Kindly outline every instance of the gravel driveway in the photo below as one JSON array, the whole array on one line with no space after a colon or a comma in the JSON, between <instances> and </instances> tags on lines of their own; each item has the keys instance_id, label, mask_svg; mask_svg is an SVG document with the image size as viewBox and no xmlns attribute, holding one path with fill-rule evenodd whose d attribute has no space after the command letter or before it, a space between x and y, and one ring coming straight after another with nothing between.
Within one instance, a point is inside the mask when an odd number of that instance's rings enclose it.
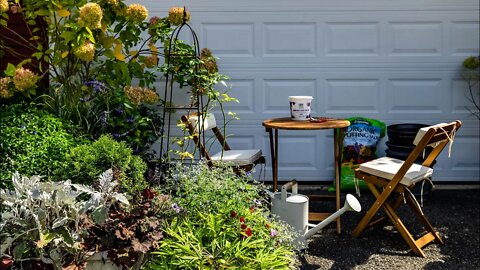
<instances>
[{"instance_id":1,"label":"gravel driveway","mask_svg":"<svg viewBox=\"0 0 480 270\"><path fill-rule=\"evenodd\" d=\"M362 233L359 238L352 238L351 233L373 201L373 196L364 191L359 198L362 208L361 213L347 212L342 217L342 234L336 235L333 222L310 239L308 249L302 260L301 269L406 269L426 269L430 270L441 269L480 269L480 190L476 189L468 190L434 190L424 197L424 205L423 209L433 226L439 231L444 240L444 245L433 243L423 248L427 257L423 258L415 255L410 251L407 245L392 225L388 224L384 227L377 227L369 229ZM418 237L422 232L408 206L403 204L399 211L400 216L412 233ZM311 207L316 211L327 211L325 203L311 202ZM305 191L306 194L313 191Z\"/></svg>"}]
</instances>

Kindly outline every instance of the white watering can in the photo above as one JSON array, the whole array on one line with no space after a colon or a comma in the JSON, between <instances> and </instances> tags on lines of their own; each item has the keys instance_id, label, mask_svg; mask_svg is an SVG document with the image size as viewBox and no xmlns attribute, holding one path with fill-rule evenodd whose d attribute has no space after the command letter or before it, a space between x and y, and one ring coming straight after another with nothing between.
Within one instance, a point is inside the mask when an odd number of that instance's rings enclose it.
<instances>
[{"instance_id":1,"label":"white watering can","mask_svg":"<svg viewBox=\"0 0 480 270\"><path fill-rule=\"evenodd\" d=\"M282 191L272 194L272 206L271 211L278 218L286 222L299 232L300 236L295 240L300 244L305 242L305 240L309 238L323 228L347 211L354 211L358 212L361 211L361 206L358 200L352 194L347 194L345 204L342 208L329 216L319 224L308 224L309 198L304 195L298 194L298 183L294 180L282 186ZM287 193L288 188L292 189L292 193Z\"/></svg>"}]
</instances>

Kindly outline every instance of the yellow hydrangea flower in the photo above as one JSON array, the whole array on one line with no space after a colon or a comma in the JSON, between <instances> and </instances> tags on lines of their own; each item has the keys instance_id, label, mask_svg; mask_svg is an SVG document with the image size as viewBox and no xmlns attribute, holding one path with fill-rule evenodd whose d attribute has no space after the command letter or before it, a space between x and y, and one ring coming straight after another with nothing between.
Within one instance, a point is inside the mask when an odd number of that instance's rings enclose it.
<instances>
[{"instance_id":1,"label":"yellow hydrangea flower","mask_svg":"<svg viewBox=\"0 0 480 270\"><path fill-rule=\"evenodd\" d=\"M150 89L146 88L145 88L143 92L143 102L147 103L152 104L158 101L159 99L159 98L158 94L154 91Z\"/></svg>"},{"instance_id":2,"label":"yellow hydrangea flower","mask_svg":"<svg viewBox=\"0 0 480 270\"><path fill-rule=\"evenodd\" d=\"M124 88L124 92L129 100L135 105L137 106L141 104L142 102L149 103L149 104L157 102L159 98L158 94L153 90L147 88L143 88L138 86L125 86Z\"/></svg>"},{"instance_id":3,"label":"yellow hydrangea flower","mask_svg":"<svg viewBox=\"0 0 480 270\"><path fill-rule=\"evenodd\" d=\"M183 23L184 15L184 7L173 7L169 9L168 20L172 25L179 25ZM190 19L190 13L188 12L186 12L186 21L189 21Z\"/></svg>"},{"instance_id":4,"label":"yellow hydrangea flower","mask_svg":"<svg viewBox=\"0 0 480 270\"><path fill-rule=\"evenodd\" d=\"M132 4L128 6L126 10L126 15L127 19L134 22L139 23L143 22L148 16L148 10L143 5L137 4Z\"/></svg>"},{"instance_id":5,"label":"yellow hydrangea flower","mask_svg":"<svg viewBox=\"0 0 480 270\"><path fill-rule=\"evenodd\" d=\"M147 68L151 68L155 67L158 63L158 57L154 56L156 55L151 55L151 56L143 58L143 59L142 63L143 62Z\"/></svg>"},{"instance_id":6,"label":"yellow hydrangea flower","mask_svg":"<svg viewBox=\"0 0 480 270\"><path fill-rule=\"evenodd\" d=\"M8 86L11 81L11 79L10 77L6 77L4 78L0 78L0 98L8 99L9 98L13 96L13 91L10 91L9 87Z\"/></svg>"},{"instance_id":7,"label":"yellow hydrangea flower","mask_svg":"<svg viewBox=\"0 0 480 270\"><path fill-rule=\"evenodd\" d=\"M118 0L106 0L106 3L112 5L112 6L116 6L118 4Z\"/></svg>"},{"instance_id":8,"label":"yellow hydrangea flower","mask_svg":"<svg viewBox=\"0 0 480 270\"><path fill-rule=\"evenodd\" d=\"M31 70L23 68L18 68L17 70L16 68L13 78L13 82L17 91L22 92L25 90L33 87L36 86L37 80L37 76Z\"/></svg>"},{"instance_id":9,"label":"yellow hydrangea flower","mask_svg":"<svg viewBox=\"0 0 480 270\"><path fill-rule=\"evenodd\" d=\"M95 53L95 45L89 41L86 41L85 43L78 47L79 48L74 49L74 53L80 60L88 62L92 61L94 57Z\"/></svg>"},{"instance_id":10,"label":"yellow hydrangea flower","mask_svg":"<svg viewBox=\"0 0 480 270\"><path fill-rule=\"evenodd\" d=\"M135 105L138 106L142 101L143 91L141 87L127 86L124 87L124 92L129 100Z\"/></svg>"},{"instance_id":11,"label":"yellow hydrangea flower","mask_svg":"<svg viewBox=\"0 0 480 270\"><path fill-rule=\"evenodd\" d=\"M9 9L9 7L8 0L0 0L0 12L3 12L4 13L8 11Z\"/></svg>"},{"instance_id":12,"label":"yellow hydrangea flower","mask_svg":"<svg viewBox=\"0 0 480 270\"><path fill-rule=\"evenodd\" d=\"M103 12L101 6L96 3L88 3L86 4L80 8L79 13L79 24L85 27L87 27L93 30L94 29L100 29L101 27L101 21L103 17Z\"/></svg>"}]
</instances>

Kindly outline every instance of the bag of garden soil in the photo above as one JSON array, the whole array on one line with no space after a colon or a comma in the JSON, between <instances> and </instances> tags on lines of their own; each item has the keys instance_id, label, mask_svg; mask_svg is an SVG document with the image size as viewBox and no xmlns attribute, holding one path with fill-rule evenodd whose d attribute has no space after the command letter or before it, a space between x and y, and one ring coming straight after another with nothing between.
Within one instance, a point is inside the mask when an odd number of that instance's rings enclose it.
<instances>
[{"instance_id":1,"label":"bag of garden soil","mask_svg":"<svg viewBox=\"0 0 480 270\"><path fill-rule=\"evenodd\" d=\"M354 176L354 171L360 164L377 158L376 149L377 151L377 145L381 138L385 136L386 124L378 120L361 117L353 117L347 119L351 124L347 129L344 135L342 154L340 181L340 187L342 191L351 190L366 190L368 189L364 181L357 181ZM335 184L328 189L335 192Z\"/></svg>"}]
</instances>

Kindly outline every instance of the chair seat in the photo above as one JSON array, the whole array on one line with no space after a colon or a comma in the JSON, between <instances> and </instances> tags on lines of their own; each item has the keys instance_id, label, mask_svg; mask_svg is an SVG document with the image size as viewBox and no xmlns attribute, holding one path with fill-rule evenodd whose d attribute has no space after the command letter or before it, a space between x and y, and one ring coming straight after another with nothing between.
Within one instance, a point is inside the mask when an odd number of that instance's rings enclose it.
<instances>
[{"instance_id":1,"label":"chair seat","mask_svg":"<svg viewBox=\"0 0 480 270\"><path fill-rule=\"evenodd\" d=\"M382 157L359 165L359 170L385 179L391 180L398 171L402 165L403 165L404 161L397 159L389 157ZM416 164L412 164L400 183L406 186L409 186L415 183L431 176L433 172L431 168Z\"/></svg>"},{"instance_id":2,"label":"chair seat","mask_svg":"<svg viewBox=\"0 0 480 270\"><path fill-rule=\"evenodd\" d=\"M222 156L222 152L219 152L211 156L211 160L215 162L220 162L218 161L226 162L230 162L237 166L241 166L245 165L252 164L262 156L262 151L259 149L250 149L248 150L231 150L223 151L223 158Z\"/></svg>"}]
</instances>

